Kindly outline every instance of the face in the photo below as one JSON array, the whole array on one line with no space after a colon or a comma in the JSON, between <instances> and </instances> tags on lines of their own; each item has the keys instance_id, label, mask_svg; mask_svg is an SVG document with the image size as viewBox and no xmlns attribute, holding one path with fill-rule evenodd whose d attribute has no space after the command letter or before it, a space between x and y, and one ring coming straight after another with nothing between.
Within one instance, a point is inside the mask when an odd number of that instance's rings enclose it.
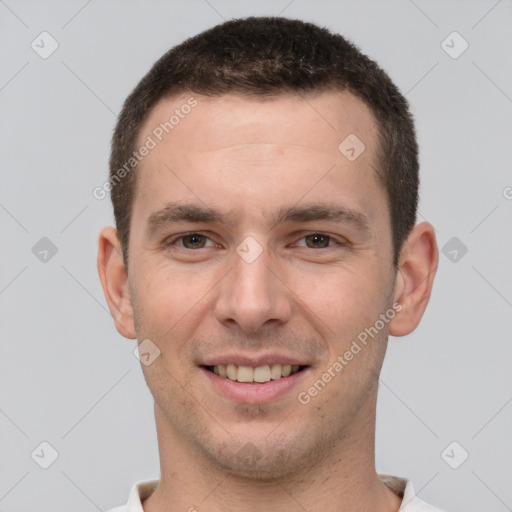
<instances>
[{"instance_id":1,"label":"face","mask_svg":"<svg viewBox=\"0 0 512 512\"><path fill-rule=\"evenodd\" d=\"M396 274L392 265L391 227L384 188L377 173L377 129L372 114L362 102L349 93L324 92L303 96L287 95L267 101L230 96L211 98L188 94L159 102L152 112L139 137L140 146L151 137L157 144L140 163L130 235L128 283L138 341L149 339L160 351L160 356L142 369L156 403L158 427L213 463L230 471L264 477L280 476L316 459L355 428L360 412L375 399L376 384L385 351L390 311L393 305ZM178 109L183 114L168 134L157 129ZM190 109L182 109L192 95L198 104ZM365 145L355 144L354 134Z\"/></svg>"}]
</instances>

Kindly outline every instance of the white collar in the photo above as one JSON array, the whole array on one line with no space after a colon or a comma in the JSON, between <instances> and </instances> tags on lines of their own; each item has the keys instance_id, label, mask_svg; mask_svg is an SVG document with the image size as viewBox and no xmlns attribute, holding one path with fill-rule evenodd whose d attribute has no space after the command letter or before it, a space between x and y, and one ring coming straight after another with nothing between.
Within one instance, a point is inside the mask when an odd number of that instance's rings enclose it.
<instances>
[{"instance_id":1,"label":"white collar","mask_svg":"<svg viewBox=\"0 0 512 512\"><path fill-rule=\"evenodd\" d=\"M402 498L402 503L398 512L443 512L427 504L421 500L416 496L412 483L408 480L404 478L389 475L379 474L379 478L396 494ZM126 506L111 510L110 512L144 512L142 504L155 490L160 480L144 480L136 483L132 486Z\"/></svg>"}]
</instances>

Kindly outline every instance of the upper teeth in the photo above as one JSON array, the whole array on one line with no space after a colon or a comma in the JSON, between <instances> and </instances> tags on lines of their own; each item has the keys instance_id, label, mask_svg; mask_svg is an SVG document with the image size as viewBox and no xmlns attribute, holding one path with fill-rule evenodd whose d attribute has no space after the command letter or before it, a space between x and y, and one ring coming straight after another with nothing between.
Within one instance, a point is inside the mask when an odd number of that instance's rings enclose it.
<instances>
[{"instance_id":1,"label":"upper teeth","mask_svg":"<svg viewBox=\"0 0 512 512\"><path fill-rule=\"evenodd\" d=\"M226 365L220 364L214 366L213 369L214 373L222 377L227 377L228 379L246 383L255 382L262 383L288 376L299 371L299 365L274 364L255 367L241 365L229 364Z\"/></svg>"}]
</instances>

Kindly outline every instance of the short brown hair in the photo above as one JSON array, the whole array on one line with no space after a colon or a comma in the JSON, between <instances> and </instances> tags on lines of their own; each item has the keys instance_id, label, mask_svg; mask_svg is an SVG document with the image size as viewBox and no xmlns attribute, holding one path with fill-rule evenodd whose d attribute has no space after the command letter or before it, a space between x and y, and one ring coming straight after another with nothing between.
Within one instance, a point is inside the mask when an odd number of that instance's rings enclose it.
<instances>
[{"instance_id":1,"label":"short brown hair","mask_svg":"<svg viewBox=\"0 0 512 512\"><path fill-rule=\"evenodd\" d=\"M158 60L126 99L114 131L110 161L111 196L118 235L123 249L124 261L128 264L128 246L132 208L136 182L135 175L136 167L119 180L119 171L133 155L140 130L152 109L161 98L187 92L211 96L218 96L229 93L261 97L274 97L287 92L304 93L325 89L348 91L364 101L377 119L379 143L379 173L386 190L390 214L395 267L397 266L400 249L416 221L419 181L418 151L414 126L407 101L383 70L342 36L310 23L278 17L250 17L225 22L188 39L170 50Z\"/></svg>"}]
</instances>

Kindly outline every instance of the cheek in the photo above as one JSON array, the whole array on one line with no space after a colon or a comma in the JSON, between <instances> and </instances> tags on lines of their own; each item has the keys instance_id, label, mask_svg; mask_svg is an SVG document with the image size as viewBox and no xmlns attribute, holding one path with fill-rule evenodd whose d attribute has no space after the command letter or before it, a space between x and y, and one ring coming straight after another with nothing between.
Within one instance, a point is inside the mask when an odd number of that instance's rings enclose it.
<instances>
[{"instance_id":1,"label":"cheek","mask_svg":"<svg viewBox=\"0 0 512 512\"><path fill-rule=\"evenodd\" d=\"M134 290L133 296L133 304L136 320L136 325L138 338L148 338L158 344L164 333L171 330L183 314L181 310L186 306L181 298L182 291L178 283L149 265L137 267L138 270L132 281Z\"/></svg>"},{"instance_id":2,"label":"cheek","mask_svg":"<svg viewBox=\"0 0 512 512\"><path fill-rule=\"evenodd\" d=\"M134 280L136 291L138 309L145 319L150 319L152 323L169 328L177 322L208 292L207 278L197 278L198 270L194 273L181 269L172 269L164 259L150 261L140 266Z\"/></svg>"},{"instance_id":3,"label":"cheek","mask_svg":"<svg viewBox=\"0 0 512 512\"><path fill-rule=\"evenodd\" d=\"M301 398L319 408L332 422L341 428L347 418L355 414L357 409L374 390L386 348L387 326L377 331L371 330L382 314L387 310L386 297L386 282L380 279L367 268L365 273L345 273L340 271L316 280L315 284L303 282L303 288L300 293L304 300L303 313L312 310L315 314L309 314L310 326L324 337L326 348L325 357L305 384Z\"/></svg>"},{"instance_id":4,"label":"cheek","mask_svg":"<svg viewBox=\"0 0 512 512\"><path fill-rule=\"evenodd\" d=\"M340 268L321 273L317 272L313 273L297 272L292 279L293 284L290 286L303 303L302 311L309 316L312 323L330 342L331 349L337 347L341 349L344 345L365 328L373 324L385 308L385 299L386 291L383 287L383 281L382 276L377 275L379 270L361 266L361 268Z\"/></svg>"},{"instance_id":5,"label":"cheek","mask_svg":"<svg viewBox=\"0 0 512 512\"><path fill-rule=\"evenodd\" d=\"M186 357L187 342L193 335L199 323L198 318L205 315L207 309L211 307L211 293L217 281L210 273L196 269L170 269L168 262L152 262L140 266L138 271L133 280L135 290L134 299L134 309L136 320L137 337L140 339L149 338L158 346L168 365L175 366L177 361L189 361Z\"/></svg>"}]
</instances>

